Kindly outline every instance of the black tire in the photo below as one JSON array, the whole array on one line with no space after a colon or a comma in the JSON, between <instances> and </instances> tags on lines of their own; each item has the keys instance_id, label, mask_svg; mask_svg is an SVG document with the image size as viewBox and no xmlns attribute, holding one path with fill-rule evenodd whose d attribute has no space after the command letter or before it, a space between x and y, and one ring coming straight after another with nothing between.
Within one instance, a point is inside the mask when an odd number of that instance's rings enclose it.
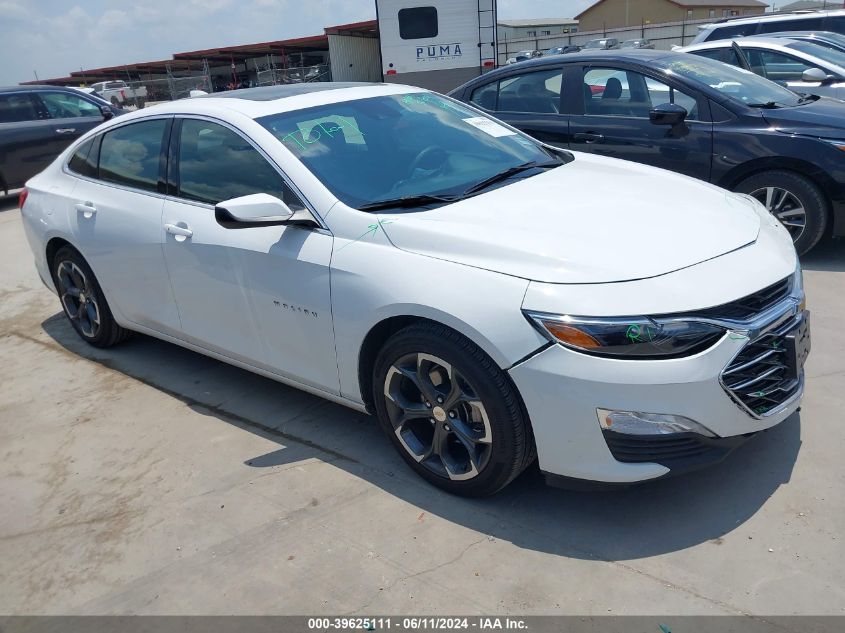
<instances>
[{"instance_id":1,"label":"black tire","mask_svg":"<svg viewBox=\"0 0 845 633\"><path fill-rule=\"evenodd\" d=\"M145 99L143 98L138 98L135 100L135 104L137 108L138 109L143 109L145 106Z\"/></svg>"},{"instance_id":2,"label":"black tire","mask_svg":"<svg viewBox=\"0 0 845 633\"><path fill-rule=\"evenodd\" d=\"M794 217L785 216L780 218L792 235L796 250L801 256L811 250L823 237L829 213L829 203L823 191L811 180L797 173L783 170L773 170L759 173L749 177L735 187L735 192L751 194L768 207L766 200L766 193L769 189L786 192L797 200L804 212L804 227L791 226L786 222L795 222ZM790 206L788 202L781 210L769 208L776 216L790 213ZM776 195L774 201L775 205L781 199ZM793 204L792 208L800 208Z\"/></svg>"},{"instance_id":3,"label":"black tire","mask_svg":"<svg viewBox=\"0 0 845 633\"><path fill-rule=\"evenodd\" d=\"M53 281L59 296L63 311L69 322L83 340L96 347L103 348L114 346L130 336L132 332L117 324L112 314L102 290L92 270L79 252L70 246L63 246L57 251L50 264Z\"/></svg>"},{"instance_id":4,"label":"black tire","mask_svg":"<svg viewBox=\"0 0 845 633\"><path fill-rule=\"evenodd\" d=\"M509 378L485 352L461 334L439 324L424 322L409 326L393 335L380 350L374 366L373 395L377 415L383 429L408 465L424 479L450 493L472 497L486 496L501 490L537 458L534 439L521 399ZM414 377L429 376L428 386L435 388L431 401L407 372L415 372ZM412 446L419 447L418 456L430 452L437 443L447 455L433 454L421 461L413 455ZM417 412L411 420L394 424L401 416L397 412ZM462 396L450 407L455 385ZM472 447L475 461L471 460L468 445ZM435 385L432 376L443 381ZM432 438L426 447L426 437L430 434Z\"/></svg>"}]
</instances>

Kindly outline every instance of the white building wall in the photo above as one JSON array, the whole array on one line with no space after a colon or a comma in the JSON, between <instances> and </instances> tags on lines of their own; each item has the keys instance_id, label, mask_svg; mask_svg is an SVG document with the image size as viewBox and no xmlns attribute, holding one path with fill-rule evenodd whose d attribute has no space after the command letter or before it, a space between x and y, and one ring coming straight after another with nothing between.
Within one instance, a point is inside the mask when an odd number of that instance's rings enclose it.
<instances>
[{"instance_id":1,"label":"white building wall","mask_svg":"<svg viewBox=\"0 0 845 633\"><path fill-rule=\"evenodd\" d=\"M329 56L333 81L366 81L381 82L382 80L379 52L379 39L373 38L328 34Z\"/></svg>"}]
</instances>

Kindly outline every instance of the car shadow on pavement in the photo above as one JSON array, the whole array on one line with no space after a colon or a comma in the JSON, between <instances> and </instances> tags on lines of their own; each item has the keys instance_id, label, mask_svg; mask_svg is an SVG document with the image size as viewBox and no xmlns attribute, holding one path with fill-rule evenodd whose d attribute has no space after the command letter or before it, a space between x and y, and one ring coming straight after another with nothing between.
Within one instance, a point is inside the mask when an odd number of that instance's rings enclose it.
<instances>
[{"instance_id":1,"label":"car shadow on pavement","mask_svg":"<svg viewBox=\"0 0 845 633\"><path fill-rule=\"evenodd\" d=\"M509 541L521 548L575 558L601 560L630 560L684 549L709 541L714 545L756 513L779 486L788 482L801 445L799 414L747 442L720 465L681 477L609 492L577 492L548 488L535 465L498 495L484 499L466 499L442 493L416 476L402 461L380 429L376 419L177 346L139 334L113 350L94 349L81 341L60 312L42 323L43 330L63 349L144 383L179 400L195 411L277 442L280 448L263 455L243 455L243 464L259 471L312 458L323 460L428 513L494 538ZM285 495L284 479L280 479L278 495Z\"/></svg>"},{"instance_id":2,"label":"car shadow on pavement","mask_svg":"<svg viewBox=\"0 0 845 633\"><path fill-rule=\"evenodd\" d=\"M830 238L825 240L807 254L801 258L802 267L806 270L813 271L845 272L845 238Z\"/></svg>"}]
</instances>

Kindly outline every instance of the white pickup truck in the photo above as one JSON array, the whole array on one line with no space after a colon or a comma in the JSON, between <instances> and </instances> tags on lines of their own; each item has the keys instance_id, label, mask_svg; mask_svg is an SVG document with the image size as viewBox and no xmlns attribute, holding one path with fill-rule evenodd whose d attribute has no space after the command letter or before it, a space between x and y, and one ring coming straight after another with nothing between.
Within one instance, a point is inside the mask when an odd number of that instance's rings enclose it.
<instances>
[{"instance_id":1,"label":"white pickup truck","mask_svg":"<svg viewBox=\"0 0 845 633\"><path fill-rule=\"evenodd\" d=\"M134 105L139 109L143 108L146 102L147 92L146 87L142 86L135 88L130 87L124 81L116 80L95 83L90 86L98 96L110 102L115 106L122 107L129 105Z\"/></svg>"}]
</instances>

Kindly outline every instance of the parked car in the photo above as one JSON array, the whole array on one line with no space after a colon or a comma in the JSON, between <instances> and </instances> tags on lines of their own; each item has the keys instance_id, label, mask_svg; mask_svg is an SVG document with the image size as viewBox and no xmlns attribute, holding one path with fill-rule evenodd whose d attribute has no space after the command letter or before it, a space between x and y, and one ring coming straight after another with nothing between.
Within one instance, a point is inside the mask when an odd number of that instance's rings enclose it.
<instances>
[{"instance_id":1,"label":"parked car","mask_svg":"<svg viewBox=\"0 0 845 633\"><path fill-rule=\"evenodd\" d=\"M811 42L823 47L830 48L838 51L845 52L845 35L831 32L817 31L796 31L792 32L777 32L768 34L763 37L778 38L783 38Z\"/></svg>"},{"instance_id":2,"label":"parked car","mask_svg":"<svg viewBox=\"0 0 845 633\"><path fill-rule=\"evenodd\" d=\"M825 31L845 34L845 10L838 10L799 12L770 13L748 17L731 18L702 26L692 44L697 44L702 42L786 31Z\"/></svg>"},{"instance_id":3,"label":"parked car","mask_svg":"<svg viewBox=\"0 0 845 633\"><path fill-rule=\"evenodd\" d=\"M507 59L506 62L508 65L537 58L542 56L542 52L538 50L524 50L517 53L512 57Z\"/></svg>"},{"instance_id":4,"label":"parked car","mask_svg":"<svg viewBox=\"0 0 845 633\"><path fill-rule=\"evenodd\" d=\"M626 49L654 49L655 47L651 41L647 39L631 39L622 41L621 48Z\"/></svg>"},{"instance_id":5,"label":"parked car","mask_svg":"<svg viewBox=\"0 0 845 633\"><path fill-rule=\"evenodd\" d=\"M100 82L92 84L91 87L97 95L116 106L123 107L129 105L136 106L139 110L145 106L147 98L147 89L143 86L132 88L126 82L118 80Z\"/></svg>"},{"instance_id":6,"label":"parked car","mask_svg":"<svg viewBox=\"0 0 845 633\"><path fill-rule=\"evenodd\" d=\"M607 38L603 39L594 39L589 41L583 46L583 50L611 50L618 49L621 47L618 39L614 38Z\"/></svg>"},{"instance_id":7,"label":"parked car","mask_svg":"<svg viewBox=\"0 0 845 633\"><path fill-rule=\"evenodd\" d=\"M575 52L582 50L580 46L574 45L567 45L565 46L561 46L551 48L544 54L548 56L556 55L567 54Z\"/></svg>"},{"instance_id":8,"label":"parked car","mask_svg":"<svg viewBox=\"0 0 845 633\"><path fill-rule=\"evenodd\" d=\"M73 141L92 128L123 111L102 100L74 88L46 86L17 86L0 88L0 197L11 194L22 188L25 182L44 168Z\"/></svg>"},{"instance_id":9,"label":"parked car","mask_svg":"<svg viewBox=\"0 0 845 633\"><path fill-rule=\"evenodd\" d=\"M797 92L816 94L841 99L845 98L845 53L804 41L796 41L780 38L751 37L712 42L680 48L676 52L685 52L738 66L783 85Z\"/></svg>"},{"instance_id":10,"label":"parked car","mask_svg":"<svg viewBox=\"0 0 845 633\"><path fill-rule=\"evenodd\" d=\"M662 170L549 147L457 101L421 89L391 84L296 85L250 89L188 100L126 115L83 137L29 183L21 205L25 233L41 278L58 293L65 316L83 340L98 347L114 346L134 330L156 336L354 408L375 413L387 436L413 471L453 494L480 495L498 491L536 459L554 483L567 478L626 484L652 480L717 461L748 437L782 422L798 408L805 384L802 367L810 346L800 267L787 231L755 200Z\"/></svg>"},{"instance_id":11,"label":"parked car","mask_svg":"<svg viewBox=\"0 0 845 633\"><path fill-rule=\"evenodd\" d=\"M799 95L754 74L705 58L674 52L629 50L622 52L581 53L526 63L517 68L497 69L454 90L451 95L484 110L542 141L561 147L635 161L686 174L759 199L788 227L800 252L808 252L828 230L837 236L845 233L845 104L831 99Z\"/></svg>"}]
</instances>

